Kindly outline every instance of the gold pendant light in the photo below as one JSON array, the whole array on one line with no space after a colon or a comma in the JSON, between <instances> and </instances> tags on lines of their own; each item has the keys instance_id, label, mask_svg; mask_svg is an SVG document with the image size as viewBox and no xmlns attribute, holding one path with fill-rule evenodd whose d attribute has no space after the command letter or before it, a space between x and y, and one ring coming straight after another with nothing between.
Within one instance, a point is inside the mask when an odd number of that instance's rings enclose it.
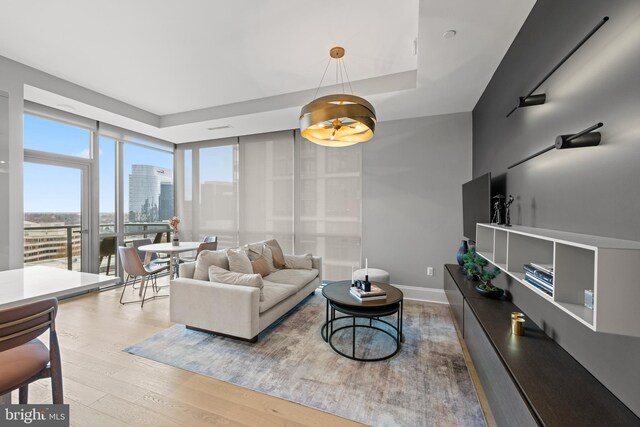
<instances>
[{"instance_id":1,"label":"gold pendant light","mask_svg":"<svg viewBox=\"0 0 640 427\"><path fill-rule=\"evenodd\" d=\"M315 99L303 107L300 114L300 127L302 137L316 144L332 147L345 147L370 140L374 134L376 122L375 108L363 98L350 94L343 93L328 95ZM344 79L342 75L343 69L350 88L351 86L343 60L345 50L341 47L335 47L330 50L330 57L336 60L336 81L339 74L342 79L342 88L344 93ZM331 61L330 59L316 92L316 97Z\"/></svg>"}]
</instances>

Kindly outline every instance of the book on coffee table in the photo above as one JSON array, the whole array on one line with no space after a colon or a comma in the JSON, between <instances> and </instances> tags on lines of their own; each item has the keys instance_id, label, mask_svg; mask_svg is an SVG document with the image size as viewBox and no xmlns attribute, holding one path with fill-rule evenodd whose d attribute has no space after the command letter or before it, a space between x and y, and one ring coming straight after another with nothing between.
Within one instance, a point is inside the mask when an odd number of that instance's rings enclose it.
<instances>
[{"instance_id":1,"label":"book on coffee table","mask_svg":"<svg viewBox=\"0 0 640 427\"><path fill-rule=\"evenodd\" d=\"M359 288L355 287L350 287L350 293L357 298L362 301L368 301L373 300L386 299L386 293L383 289L373 284L371 286L371 290L367 292Z\"/></svg>"},{"instance_id":2,"label":"book on coffee table","mask_svg":"<svg viewBox=\"0 0 640 427\"><path fill-rule=\"evenodd\" d=\"M384 300L388 297L386 295L382 295L366 297L362 297L358 294L355 292L351 292L351 295L355 297L357 299L362 302L378 300Z\"/></svg>"}]
</instances>

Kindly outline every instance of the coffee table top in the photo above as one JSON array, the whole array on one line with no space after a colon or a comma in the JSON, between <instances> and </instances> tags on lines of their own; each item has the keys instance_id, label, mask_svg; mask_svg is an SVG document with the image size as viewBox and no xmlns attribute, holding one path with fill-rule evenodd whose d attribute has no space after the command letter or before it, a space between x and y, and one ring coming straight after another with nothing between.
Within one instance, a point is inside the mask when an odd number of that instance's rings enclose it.
<instances>
[{"instance_id":1,"label":"coffee table top","mask_svg":"<svg viewBox=\"0 0 640 427\"><path fill-rule=\"evenodd\" d=\"M360 301L350 293L351 283L350 279L345 281L334 282L324 286L322 292L323 296L332 302L349 307L363 307L380 308L396 304L403 300L403 292L391 285L377 282L371 282L387 292L387 299L378 299L371 301Z\"/></svg>"}]
</instances>

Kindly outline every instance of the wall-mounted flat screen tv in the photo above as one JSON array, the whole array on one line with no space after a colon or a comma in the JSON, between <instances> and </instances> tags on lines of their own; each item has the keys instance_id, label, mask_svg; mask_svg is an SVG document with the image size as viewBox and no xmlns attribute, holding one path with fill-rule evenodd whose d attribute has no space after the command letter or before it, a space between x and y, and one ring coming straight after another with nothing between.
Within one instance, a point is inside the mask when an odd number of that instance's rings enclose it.
<instances>
[{"instance_id":1,"label":"wall-mounted flat screen tv","mask_svg":"<svg viewBox=\"0 0 640 427\"><path fill-rule=\"evenodd\" d=\"M491 173L487 173L462 185L463 209L463 231L464 237L475 242L476 238L476 223L489 223L491 219Z\"/></svg>"}]
</instances>

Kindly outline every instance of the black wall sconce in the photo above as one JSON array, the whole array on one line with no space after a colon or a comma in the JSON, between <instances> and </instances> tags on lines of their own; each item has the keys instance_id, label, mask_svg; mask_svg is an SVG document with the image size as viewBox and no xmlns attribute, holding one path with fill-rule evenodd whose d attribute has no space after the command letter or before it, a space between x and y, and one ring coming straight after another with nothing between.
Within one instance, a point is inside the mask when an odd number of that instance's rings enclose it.
<instances>
[{"instance_id":1,"label":"black wall sconce","mask_svg":"<svg viewBox=\"0 0 640 427\"><path fill-rule=\"evenodd\" d=\"M604 123L600 122L586 129L575 134L563 135L559 135L556 139L554 144L524 159L509 166L508 169L511 169L523 163L549 151L555 148L558 149L564 149L597 146L601 141L601 136L600 132L593 132L593 131L602 127Z\"/></svg>"},{"instance_id":2,"label":"black wall sconce","mask_svg":"<svg viewBox=\"0 0 640 427\"><path fill-rule=\"evenodd\" d=\"M519 108L544 104L546 101L546 94L539 94L534 95L532 94L557 70L596 32L610 19L606 16L569 52L561 60L551 71L547 73L539 83L523 97L519 97L519 103L505 116L508 117Z\"/></svg>"}]
</instances>

